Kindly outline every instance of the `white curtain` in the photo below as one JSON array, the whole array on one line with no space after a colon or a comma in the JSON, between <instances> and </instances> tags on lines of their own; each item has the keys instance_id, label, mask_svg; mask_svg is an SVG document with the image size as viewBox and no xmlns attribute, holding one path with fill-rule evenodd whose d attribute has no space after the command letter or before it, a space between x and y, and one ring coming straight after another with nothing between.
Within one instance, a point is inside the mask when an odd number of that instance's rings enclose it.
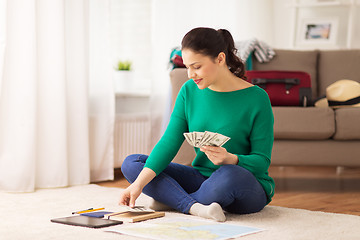
<instances>
[{"instance_id":1,"label":"white curtain","mask_svg":"<svg viewBox=\"0 0 360 240\"><path fill-rule=\"evenodd\" d=\"M107 61L106 51L102 52L92 51L89 47L100 48L107 42L90 41L89 35L104 34L107 28L91 27L91 10L100 0L1 0L0 30L0 190L19 192L27 192L39 188L61 187L88 183L92 180L107 180L113 178L112 136L113 132L114 104L112 84L104 65ZM103 19L106 11L94 12L95 17ZM103 1L104 9L107 5L107 1ZM100 62L99 67L91 65ZM98 73L103 70L103 75Z\"/></svg>"},{"instance_id":2,"label":"white curtain","mask_svg":"<svg viewBox=\"0 0 360 240\"><path fill-rule=\"evenodd\" d=\"M90 75L89 82L89 92L90 96L89 100L90 134L90 156L91 182L95 181L112 180L114 171L114 134L115 112L115 101L114 88L111 74L113 70L113 64L111 61L109 33L109 9L110 5L108 0L90 0L90 6L89 59L89 71Z\"/></svg>"}]
</instances>

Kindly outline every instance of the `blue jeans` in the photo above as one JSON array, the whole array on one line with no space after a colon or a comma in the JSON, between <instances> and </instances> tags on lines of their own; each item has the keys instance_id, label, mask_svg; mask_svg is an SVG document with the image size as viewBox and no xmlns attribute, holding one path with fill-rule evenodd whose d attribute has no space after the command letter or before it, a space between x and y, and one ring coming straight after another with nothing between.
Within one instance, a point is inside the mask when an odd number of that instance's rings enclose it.
<instances>
[{"instance_id":1,"label":"blue jeans","mask_svg":"<svg viewBox=\"0 0 360 240\"><path fill-rule=\"evenodd\" d=\"M255 177L247 170L237 165L224 165L219 168L209 177L205 177L197 170L191 167L175 163L170 163L167 168L144 187L143 193L183 213L188 213L191 206L197 202L206 205L216 202L220 204L225 211L233 213L244 214L257 212L263 209L267 202L267 197L262 187ZM125 177L130 183L134 182L141 171L148 157L147 155L135 154L127 157L122 164L121 169Z\"/></svg>"}]
</instances>

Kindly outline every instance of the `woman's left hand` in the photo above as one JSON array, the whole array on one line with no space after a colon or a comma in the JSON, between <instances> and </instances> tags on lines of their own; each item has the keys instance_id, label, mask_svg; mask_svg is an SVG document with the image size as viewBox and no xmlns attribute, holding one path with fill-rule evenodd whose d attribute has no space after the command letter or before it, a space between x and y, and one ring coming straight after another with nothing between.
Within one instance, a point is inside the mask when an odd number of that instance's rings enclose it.
<instances>
[{"instance_id":1,"label":"woman's left hand","mask_svg":"<svg viewBox=\"0 0 360 240\"><path fill-rule=\"evenodd\" d=\"M236 165L238 162L238 157L235 155L228 152L227 151L226 149L222 147L210 146L204 146L200 148L200 151L204 152L210 161L211 161L216 165L220 165L229 164Z\"/></svg>"}]
</instances>

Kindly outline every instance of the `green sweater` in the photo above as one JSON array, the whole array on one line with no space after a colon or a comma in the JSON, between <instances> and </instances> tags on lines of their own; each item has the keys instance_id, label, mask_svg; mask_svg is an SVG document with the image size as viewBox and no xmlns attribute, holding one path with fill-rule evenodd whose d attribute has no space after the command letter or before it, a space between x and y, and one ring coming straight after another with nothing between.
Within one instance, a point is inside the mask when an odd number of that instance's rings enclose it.
<instances>
[{"instance_id":1,"label":"green sweater","mask_svg":"<svg viewBox=\"0 0 360 240\"><path fill-rule=\"evenodd\" d=\"M184 140L183 132L203 131L209 131L219 133L232 138L222 146L230 153L236 154L239 160L238 165L243 167L253 173L253 174L264 188L269 202L274 194L275 185L273 180L268 174L268 170L270 163L273 140L273 126L274 120L271 105L267 93L258 86L254 86L240 90L229 92L216 92L208 88L200 90L192 80L188 80L182 87L179 92L167 129L160 140L153 149L146 162L145 167L152 169L157 175L165 169L175 156ZM191 165L205 176L209 176L221 166L214 165L199 148L195 148L196 156Z\"/></svg>"}]
</instances>

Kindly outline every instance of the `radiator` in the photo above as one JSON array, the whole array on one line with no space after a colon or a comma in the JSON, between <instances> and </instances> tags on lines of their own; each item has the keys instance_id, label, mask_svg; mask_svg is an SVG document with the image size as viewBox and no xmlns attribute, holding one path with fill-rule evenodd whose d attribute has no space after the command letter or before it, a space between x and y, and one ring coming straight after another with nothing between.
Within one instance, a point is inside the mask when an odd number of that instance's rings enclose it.
<instances>
[{"instance_id":1,"label":"radiator","mask_svg":"<svg viewBox=\"0 0 360 240\"><path fill-rule=\"evenodd\" d=\"M150 115L145 113L146 114L122 114L116 115L114 139L114 168L120 168L123 161L128 155L133 154L149 154L150 134Z\"/></svg>"}]
</instances>

